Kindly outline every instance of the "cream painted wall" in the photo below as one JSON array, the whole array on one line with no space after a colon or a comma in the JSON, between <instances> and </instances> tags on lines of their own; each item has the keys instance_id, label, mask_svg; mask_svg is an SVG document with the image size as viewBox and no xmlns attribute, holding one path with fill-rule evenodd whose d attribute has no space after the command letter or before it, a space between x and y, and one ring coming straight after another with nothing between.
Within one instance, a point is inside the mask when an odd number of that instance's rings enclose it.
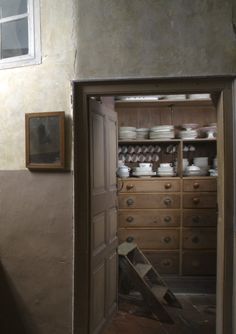
<instances>
[{"instance_id":1,"label":"cream painted wall","mask_svg":"<svg viewBox=\"0 0 236 334\"><path fill-rule=\"evenodd\" d=\"M95 0L79 0L79 46L78 61L79 75L81 79L128 78L159 77L182 77L236 74L236 36L234 32L233 25L236 15L236 7L233 15L233 5L236 0Z\"/></svg>"},{"instance_id":2,"label":"cream painted wall","mask_svg":"<svg viewBox=\"0 0 236 334\"><path fill-rule=\"evenodd\" d=\"M70 97L71 93L71 88L70 81L75 78L75 69L77 49L77 26L78 14L77 9L78 5L76 0L41 0L41 35L42 57L42 64L34 66L29 66L18 68L0 70L0 170L12 170L25 169L25 138L24 121L25 113L33 112L66 111L67 118L71 118L72 113ZM67 121L67 135L71 137L71 122ZM70 161L71 151L71 144L67 149L67 161Z\"/></svg>"}]
</instances>

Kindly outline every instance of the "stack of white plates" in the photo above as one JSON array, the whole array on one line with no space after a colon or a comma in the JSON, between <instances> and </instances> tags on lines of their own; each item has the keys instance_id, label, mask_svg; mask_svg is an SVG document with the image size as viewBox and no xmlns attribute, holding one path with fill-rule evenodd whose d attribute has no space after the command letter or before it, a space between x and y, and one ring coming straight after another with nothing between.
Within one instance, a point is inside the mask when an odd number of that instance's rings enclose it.
<instances>
[{"instance_id":1,"label":"stack of white plates","mask_svg":"<svg viewBox=\"0 0 236 334\"><path fill-rule=\"evenodd\" d=\"M148 139L149 135L149 128L137 128L136 131L136 138L139 139Z\"/></svg>"},{"instance_id":2,"label":"stack of white plates","mask_svg":"<svg viewBox=\"0 0 236 334\"><path fill-rule=\"evenodd\" d=\"M185 176L197 176L201 175L201 172L200 167L196 166L194 164L190 166L187 166L184 173Z\"/></svg>"},{"instance_id":3,"label":"stack of white plates","mask_svg":"<svg viewBox=\"0 0 236 334\"><path fill-rule=\"evenodd\" d=\"M175 137L174 126L172 125L163 125L159 126L156 126L151 128L149 134L149 138L152 139L172 139Z\"/></svg>"},{"instance_id":4,"label":"stack of white plates","mask_svg":"<svg viewBox=\"0 0 236 334\"><path fill-rule=\"evenodd\" d=\"M183 130L179 132L179 135L181 139L185 139L186 140L190 139L194 139L198 137L198 131L193 129L192 130L190 129L186 130Z\"/></svg>"},{"instance_id":5,"label":"stack of white plates","mask_svg":"<svg viewBox=\"0 0 236 334\"><path fill-rule=\"evenodd\" d=\"M185 123L187 124L182 124L182 128L186 130L191 130L199 128L199 124L193 123Z\"/></svg>"},{"instance_id":6,"label":"stack of white plates","mask_svg":"<svg viewBox=\"0 0 236 334\"><path fill-rule=\"evenodd\" d=\"M130 140L136 139L136 127L120 127L119 130L119 139L124 140L128 140L132 139Z\"/></svg>"},{"instance_id":7,"label":"stack of white plates","mask_svg":"<svg viewBox=\"0 0 236 334\"><path fill-rule=\"evenodd\" d=\"M169 164L167 163L162 163L161 165L160 163L160 167L157 170L157 175L163 177L170 177L175 176L174 168Z\"/></svg>"},{"instance_id":8,"label":"stack of white plates","mask_svg":"<svg viewBox=\"0 0 236 334\"><path fill-rule=\"evenodd\" d=\"M142 171L137 171L133 172L133 176L140 177L148 177L155 176L156 174L156 172L150 171L152 172L148 171L144 171L144 170Z\"/></svg>"},{"instance_id":9,"label":"stack of white plates","mask_svg":"<svg viewBox=\"0 0 236 334\"><path fill-rule=\"evenodd\" d=\"M153 172L151 165L150 167L144 167L146 166L140 167L140 166L138 167L134 167L133 170L133 176L142 177L148 177L156 175L156 172ZM147 163L146 165L148 165Z\"/></svg>"}]
</instances>

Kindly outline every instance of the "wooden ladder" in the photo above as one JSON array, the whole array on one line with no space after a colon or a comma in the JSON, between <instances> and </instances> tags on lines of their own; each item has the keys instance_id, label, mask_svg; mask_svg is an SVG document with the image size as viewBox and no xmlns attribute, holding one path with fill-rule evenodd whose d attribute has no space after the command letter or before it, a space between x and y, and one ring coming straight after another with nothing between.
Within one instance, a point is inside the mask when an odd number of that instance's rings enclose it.
<instances>
[{"instance_id":1,"label":"wooden ladder","mask_svg":"<svg viewBox=\"0 0 236 334\"><path fill-rule=\"evenodd\" d=\"M119 263L120 269L124 277L129 277L136 290L140 292L144 301L154 316L158 318L162 322L171 323L175 323L167 310L168 306L182 308L181 304L178 301L161 277L154 268L135 243L131 242L123 242L118 248L119 259Z\"/></svg>"}]
</instances>

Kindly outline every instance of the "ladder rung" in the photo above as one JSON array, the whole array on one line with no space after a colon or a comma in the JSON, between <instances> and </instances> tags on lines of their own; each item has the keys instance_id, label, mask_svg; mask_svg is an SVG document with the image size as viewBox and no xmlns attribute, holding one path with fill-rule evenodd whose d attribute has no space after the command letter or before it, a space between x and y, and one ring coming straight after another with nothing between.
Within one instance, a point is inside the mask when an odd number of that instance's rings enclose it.
<instances>
[{"instance_id":1,"label":"ladder rung","mask_svg":"<svg viewBox=\"0 0 236 334\"><path fill-rule=\"evenodd\" d=\"M160 300L163 298L168 290L169 289L165 286L161 286L155 285L157 286L153 286L151 289L155 296Z\"/></svg>"},{"instance_id":2,"label":"ladder rung","mask_svg":"<svg viewBox=\"0 0 236 334\"><path fill-rule=\"evenodd\" d=\"M152 267L150 264L146 264L138 263L134 266L136 270L142 278L147 274Z\"/></svg>"},{"instance_id":3,"label":"ladder rung","mask_svg":"<svg viewBox=\"0 0 236 334\"><path fill-rule=\"evenodd\" d=\"M129 242L125 242L121 244L120 244L118 248L118 254L121 255L125 256L129 253L136 248L137 248L137 245L134 243Z\"/></svg>"}]
</instances>

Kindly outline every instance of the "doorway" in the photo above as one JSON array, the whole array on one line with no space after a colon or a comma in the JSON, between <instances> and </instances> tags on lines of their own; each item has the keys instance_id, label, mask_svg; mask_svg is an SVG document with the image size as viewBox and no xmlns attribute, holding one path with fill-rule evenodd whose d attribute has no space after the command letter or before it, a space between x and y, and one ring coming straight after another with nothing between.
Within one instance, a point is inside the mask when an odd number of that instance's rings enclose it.
<instances>
[{"instance_id":1,"label":"doorway","mask_svg":"<svg viewBox=\"0 0 236 334\"><path fill-rule=\"evenodd\" d=\"M89 330L91 313L90 302L91 292L89 283L91 274L90 261L91 257L90 248L91 238L89 225L90 213L90 149L88 107L88 98L92 96L110 96L164 94L182 94L210 93L213 97L218 111L218 140L222 143L218 153L219 165L218 190L218 236L217 251L218 251L217 268L217 333L232 333L232 281L233 257L226 254L233 254L233 191L230 186L225 187L231 183L230 175L233 175L233 164L232 160L233 144L233 131L231 91L231 82L221 79L219 80L149 80L112 82L82 83L74 83L74 93L75 147L75 249L75 302L74 323L75 333L93 333Z\"/></svg>"}]
</instances>

